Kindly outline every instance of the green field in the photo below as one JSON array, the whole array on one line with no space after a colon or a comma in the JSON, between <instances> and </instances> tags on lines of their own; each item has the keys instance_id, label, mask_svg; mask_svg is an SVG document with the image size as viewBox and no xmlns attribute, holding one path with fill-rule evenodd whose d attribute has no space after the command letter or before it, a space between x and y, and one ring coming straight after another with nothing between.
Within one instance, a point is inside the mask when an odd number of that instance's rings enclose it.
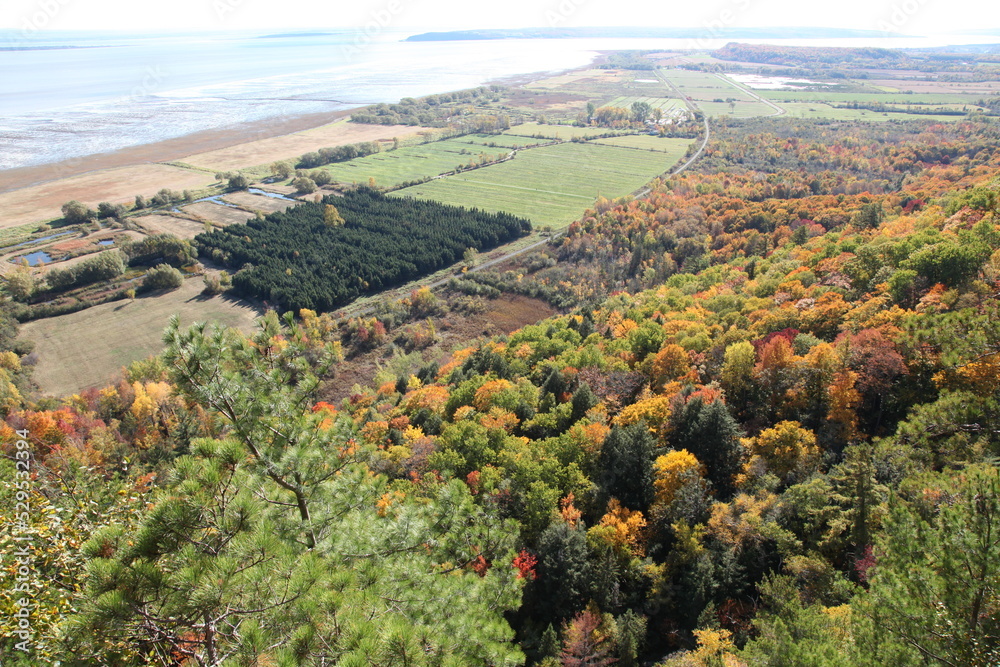
<instances>
[{"instance_id":1,"label":"green field","mask_svg":"<svg viewBox=\"0 0 1000 667\"><path fill-rule=\"evenodd\" d=\"M963 119L965 116L945 115L911 114L899 112L882 112L860 109L846 109L836 108L820 103L782 103L781 105L786 111L786 115L791 117L810 118L826 118L836 120L863 120L873 122L882 122L892 120L932 120L948 122L953 122Z\"/></svg>"},{"instance_id":2,"label":"green field","mask_svg":"<svg viewBox=\"0 0 1000 667\"><path fill-rule=\"evenodd\" d=\"M598 139L594 140L593 143L637 149L666 152L672 154L677 160L684 154L691 141L688 139L670 138L654 136L644 134L642 135L631 135Z\"/></svg>"},{"instance_id":3,"label":"green field","mask_svg":"<svg viewBox=\"0 0 1000 667\"><path fill-rule=\"evenodd\" d=\"M675 107L684 107L683 102L674 98L634 96L620 96L601 106L608 106L619 107L629 109L633 103L640 102L644 102L655 108L659 108L666 111ZM665 86L661 83L661 87Z\"/></svg>"},{"instance_id":4,"label":"green field","mask_svg":"<svg viewBox=\"0 0 1000 667\"><path fill-rule=\"evenodd\" d=\"M931 104L935 105L946 104L973 104L984 96L973 94L936 93L920 93L916 94L896 93L864 93L778 90L761 90L756 92L761 96L776 102L793 101L813 102L811 101L840 103L851 102L870 102L890 104Z\"/></svg>"},{"instance_id":5,"label":"green field","mask_svg":"<svg viewBox=\"0 0 1000 667\"><path fill-rule=\"evenodd\" d=\"M34 373L34 378L44 393L60 396L72 394L86 388L106 384L122 366L162 351L162 333L173 313L179 314L183 327L198 321L208 321L249 331L260 312L245 302L220 296L207 298L200 295L204 286L200 277L187 278L181 287L169 292L103 304L75 313L30 322L21 326L21 337L35 342L39 360Z\"/></svg>"},{"instance_id":6,"label":"green field","mask_svg":"<svg viewBox=\"0 0 1000 667\"><path fill-rule=\"evenodd\" d=\"M482 152L493 158L499 155L504 156L513 148L538 142L525 138L514 138L502 135L472 135L461 137L387 151L344 162L331 164L320 169L330 173L334 180L343 183L367 183L369 178L374 177L379 186L390 186L452 171L460 164L465 165L472 159L478 159ZM495 147L488 147L489 142L496 143Z\"/></svg>"},{"instance_id":7,"label":"green field","mask_svg":"<svg viewBox=\"0 0 1000 667\"><path fill-rule=\"evenodd\" d=\"M730 107L729 103L721 102L711 102L701 101L696 104L702 111L709 116L719 116L726 115L737 118L744 118L776 115L774 109L763 103L755 101L751 102L737 101L734 107Z\"/></svg>"},{"instance_id":8,"label":"green field","mask_svg":"<svg viewBox=\"0 0 1000 667\"><path fill-rule=\"evenodd\" d=\"M514 160L396 191L395 196L411 196L494 211L504 211L527 217L536 225L563 227L580 217L599 194L611 198L625 195L638 189L654 177L670 169L676 162L675 155L613 146L577 143L564 143L558 145L522 151Z\"/></svg>"},{"instance_id":9,"label":"green field","mask_svg":"<svg viewBox=\"0 0 1000 667\"><path fill-rule=\"evenodd\" d=\"M660 73L672 82L683 94L697 101L709 101L717 99L727 99L731 98L739 101L756 103L753 98L727 81L708 73L678 69L660 70Z\"/></svg>"},{"instance_id":10,"label":"green field","mask_svg":"<svg viewBox=\"0 0 1000 667\"><path fill-rule=\"evenodd\" d=\"M505 135L513 135L523 137L541 136L546 138L567 140L578 137L591 137L609 132L608 128L590 127L578 127L570 125L553 125L530 122L515 126L504 132Z\"/></svg>"}]
</instances>

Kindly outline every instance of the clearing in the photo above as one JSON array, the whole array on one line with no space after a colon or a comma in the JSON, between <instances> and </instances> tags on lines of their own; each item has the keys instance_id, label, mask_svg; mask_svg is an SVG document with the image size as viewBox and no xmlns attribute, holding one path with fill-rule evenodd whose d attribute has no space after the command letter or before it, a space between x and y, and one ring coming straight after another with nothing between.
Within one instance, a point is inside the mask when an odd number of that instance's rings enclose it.
<instances>
[{"instance_id":1,"label":"clearing","mask_svg":"<svg viewBox=\"0 0 1000 667\"><path fill-rule=\"evenodd\" d=\"M185 327L197 321L208 321L250 332L255 318L263 313L246 302L218 296L209 298L200 295L204 285L199 277L187 278L181 287L170 292L141 296L133 301L125 300L103 304L75 313L30 322L21 326L21 337L35 341L39 360L33 376L44 392L50 395L63 396L108 383L123 366L158 352L163 348L161 337L171 316L176 313Z\"/></svg>"}]
</instances>

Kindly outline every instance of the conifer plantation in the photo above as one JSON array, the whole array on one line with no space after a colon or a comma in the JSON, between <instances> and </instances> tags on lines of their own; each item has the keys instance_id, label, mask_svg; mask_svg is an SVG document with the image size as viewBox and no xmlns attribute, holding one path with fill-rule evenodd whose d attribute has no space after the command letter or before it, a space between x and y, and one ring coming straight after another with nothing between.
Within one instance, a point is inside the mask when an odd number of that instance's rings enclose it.
<instances>
[{"instance_id":1,"label":"conifer plantation","mask_svg":"<svg viewBox=\"0 0 1000 667\"><path fill-rule=\"evenodd\" d=\"M654 181L644 198L601 199L563 235L508 269L469 273L448 292L422 291L344 321L324 311L522 235L528 223L514 217L389 198L365 188L197 237L199 248L232 268L237 289L278 304L250 335L205 324L167 329L163 354L131 365L105 386L62 397L40 398L31 387L31 351L5 309L0 315L0 553L19 550L15 536L30 536L32 552L26 573L7 560L0 570L0 654L6 667L44 664L185 667L256 665L744 667L992 666L1000 663L1000 133L994 120L975 117L946 125L929 121L870 123L775 119L716 121L704 154L690 170ZM545 299L559 314L504 335L467 340L418 361L384 351L413 326L431 338L444 300L467 308L512 297ZM31 655L16 651L18 598L31 599ZM368 352L395 370L355 384L352 363ZM331 387L349 377L343 400Z\"/></svg>"},{"instance_id":2,"label":"conifer plantation","mask_svg":"<svg viewBox=\"0 0 1000 667\"><path fill-rule=\"evenodd\" d=\"M391 198L368 188L347 192L343 197L327 196L320 202L310 202L246 223L199 235L196 240L204 253L239 271L232 282L240 294L266 300L284 309L329 311L365 293L382 291L446 267L461 259L466 249L489 250L529 233L530 221L510 215L444 205L436 202Z\"/></svg>"}]
</instances>

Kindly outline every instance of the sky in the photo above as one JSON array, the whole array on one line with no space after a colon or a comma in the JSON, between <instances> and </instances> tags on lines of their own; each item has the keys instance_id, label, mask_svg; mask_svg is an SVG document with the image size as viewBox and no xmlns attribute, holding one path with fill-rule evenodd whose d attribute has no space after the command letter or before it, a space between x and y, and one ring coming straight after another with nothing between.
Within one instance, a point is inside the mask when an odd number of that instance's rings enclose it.
<instances>
[{"instance_id":1,"label":"sky","mask_svg":"<svg viewBox=\"0 0 1000 667\"><path fill-rule=\"evenodd\" d=\"M94 30L103 29L133 31L174 30L262 30L352 28L378 25L382 30L411 31L489 28L592 26L746 27L779 26L822 26L897 32L910 35L930 35L1000 27L1000 4L992 0L707 0L693 2L674 0L504 0L500 2L477 0L168 0L0 0L0 28L35 32L43 30Z\"/></svg>"}]
</instances>

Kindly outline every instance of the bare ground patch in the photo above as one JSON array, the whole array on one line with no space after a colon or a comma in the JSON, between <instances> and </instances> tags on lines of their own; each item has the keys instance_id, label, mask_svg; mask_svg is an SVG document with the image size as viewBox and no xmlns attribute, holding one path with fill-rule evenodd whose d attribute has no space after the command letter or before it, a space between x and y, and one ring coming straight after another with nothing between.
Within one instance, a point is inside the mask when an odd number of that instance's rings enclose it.
<instances>
[{"instance_id":1,"label":"bare ground patch","mask_svg":"<svg viewBox=\"0 0 1000 667\"><path fill-rule=\"evenodd\" d=\"M265 214L274 212L283 211L297 203L276 198L252 194L247 192L236 192L225 195L222 200L252 211L260 211Z\"/></svg>"},{"instance_id":2,"label":"bare ground patch","mask_svg":"<svg viewBox=\"0 0 1000 667\"><path fill-rule=\"evenodd\" d=\"M187 214L215 224L225 226L244 223L253 216L245 210L205 201L183 206L180 210Z\"/></svg>"},{"instance_id":3,"label":"bare ground patch","mask_svg":"<svg viewBox=\"0 0 1000 667\"><path fill-rule=\"evenodd\" d=\"M205 223L186 218L159 214L153 214L130 219L151 234L171 234L183 239L192 239L198 234L205 231Z\"/></svg>"},{"instance_id":4,"label":"bare ground patch","mask_svg":"<svg viewBox=\"0 0 1000 667\"><path fill-rule=\"evenodd\" d=\"M222 171L246 168L297 157L305 153L327 147L367 141L390 140L395 137L403 138L424 131L431 131L431 128L396 125L386 126L351 123L343 120L316 128L278 137L269 138L185 157L181 161L195 166Z\"/></svg>"},{"instance_id":5,"label":"bare ground patch","mask_svg":"<svg viewBox=\"0 0 1000 667\"><path fill-rule=\"evenodd\" d=\"M61 206L70 200L77 200L93 208L100 202L106 202L127 204L132 203L136 195L151 196L163 188L179 191L202 188L215 182L214 175L165 165L148 164L93 172L0 194L0 229L61 218Z\"/></svg>"}]
</instances>

